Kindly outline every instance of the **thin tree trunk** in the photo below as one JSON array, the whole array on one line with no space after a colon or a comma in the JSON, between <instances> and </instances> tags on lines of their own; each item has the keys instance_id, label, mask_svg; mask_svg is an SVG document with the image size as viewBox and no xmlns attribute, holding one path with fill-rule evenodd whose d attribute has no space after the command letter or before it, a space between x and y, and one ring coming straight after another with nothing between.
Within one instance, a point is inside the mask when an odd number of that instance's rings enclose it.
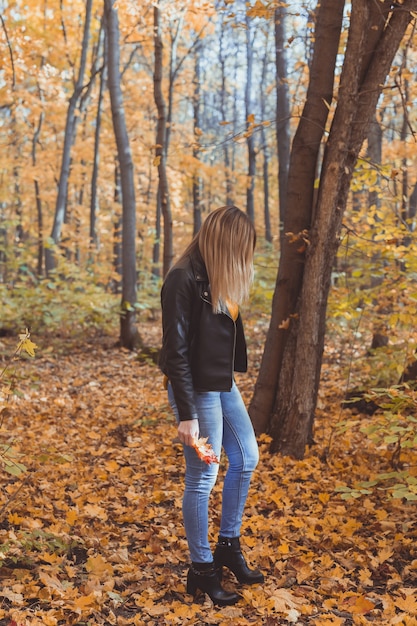
<instances>
[{"instance_id":1,"label":"thin tree trunk","mask_svg":"<svg viewBox=\"0 0 417 626\"><path fill-rule=\"evenodd\" d=\"M265 131L262 124L266 119L266 99L264 96L267 84L268 54L268 33L266 38L264 55L262 61L262 68L260 84L260 100L261 122L261 128L260 132L263 157L263 175L264 209L264 235L267 242L271 243L273 238L272 236L271 225L269 202L269 148Z\"/></svg>"},{"instance_id":2,"label":"thin tree trunk","mask_svg":"<svg viewBox=\"0 0 417 626\"><path fill-rule=\"evenodd\" d=\"M100 32L100 39L99 50L103 48L103 65L100 74L100 82L96 118L95 130L94 147L93 168L91 180L90 219L90 230L89 234L90 240L90 255L99 248L99 241L96 226L98 207L98 189L97 185L99 172L100 138L102 115L104 92L107 80L107 50L106 31L103 27Z\"/></svg>"},{"instance_id":3,"label":"thin tree trunk","mask_svg":"<svg viewBox=\"0 0 417 626\"><path fill-rule=\"evenodd\" d=\"M161 228L161 210L160 191L160 187L158 184L157 200L156 205L155 228L155 235L153 247L152 268L152 276L156 278L160 278L160 268L159 264L160 256Z\"/></svg>"},{"instance_id":4,"label":"thin tree trunk","mask_svg":"<svg viewBox=\"0 0 417 626\"><path fill-rule=\"evenodd\" d=\"M375 186L378 188L368 192L368 206L378 208L380 205L380 194L379 190L380 184L380 177L379 170L382 159L382 130L375 115L370 125L368 136L368 144L367 155L370 160L377 171L377 177Z\"/></svg>"},{"instance_id":5,"label":"thin tree trunk","mask_svg":"<svg viewBox=\"0 0 417 626\"><path fill-rule=\"evenodd\" d=\"M140 339L135 323L135 307L137 298L136 275L136 220L135 189L133 173L133 164L126 124L121 86L120 65L119 28L117 12L114 7L115 0L105 0L105 12L108 43L108 83L110 95L113 124L119 162L122 197L122 257L123 277L120 325L120 340L123 347L133 349L140 344Z\"/></svg>"},{"instance_id":6,"label":"thin tree trunk","mask_svg":"<svg viewBox=\"0 0 417 626\"><path fill-rule=\"evenodd\" d=\"M284 231L283 225L286 218L286 208L287 198L288 176L290 157L290 108L288 78L288 68L286 48L286 40L285 17L287 6L280 3L278 8L275 11L275 37L276 59L276 131L278 158L278 180L280 228L280 242L283 243Z\"/></svg>"},{"instance_id":7,"label":"thin tree trunk","mask_svg":"<svg viewBox=\"0 0 417 626\"><path fill-rule=\"evenodd\" d=\"M264 208L264 216L265 240L271 244L273 240L271 225L270 213L269 204L269 151L265 134L262 127L261 134L261 138L264 146L263 151L263 174Z\"/></svg>"},{"instance_id":8,"label":"thin tree trunk","mask_svg":"<svg viewBox=\"0 0 417 626\"><path fill-rule=\"evenodd\" d=\"M123 274L122 257L122 235L123 237L122 209L121 202L122 204L119 168L115 163L114 174L114 201L116 206L120 205L120 210L116 209L113 220L113 258L112 258L114 274L115 278L112 279L112 290L114 294L122 294L122 278Z\"/></svg>"},{"instance_id":9,"label":"thin tree trunk","mask_svg":"<svg viewBox=\"0 0 417 626\"><path fill-rule=\"evenodd\" d=\"M159 179L159 190L164 229L163 272L163 276L166 275L171 266L174 254L173 247L172 217L171 213L169 191L166 166L166 134L167 128L166 107L162 89L163 59L163 45L160 24L160 10L158 6L154 6L154 42L155 54L154 77L154 98L158 113L157 133L156 140L155 162L157 163Z\"/></svg>"},{"instance_id":10,"label":"thin tree trunk","mask_svg":"<svg viewBox=\"0 0 417 626\"><path fill-rule=\"evenodd\" d=\"M43 259L44 255L43 234L43 216L42 205L39 182L35 176L34 180L35 198L37 214L38 238L37 270L37 274L40 278L43 274ZM34 134L32 145L32 165L36 166L36 151L44 116L42 111L39 116L38 125Z\"/></svg>"},{"instance_id":11,"label":"thin tree trunk","mask_svg":"<svg viewBox=\"0 0 417 626\"><path fill-rule=\"evenodd\" d=\"M247 68L246 77L245 100L246 122L246 137L248 157L248 165L246 203L246 210L248 215L252 222L255 222L255 208L254 195L256 168L256 159L255 140L253 131L254 121L254 114L252 110L252 100L251 96L252 92L253 56L253 43L254 37L251 30L251 20L248 15L246 18L246 52Z\"/></svg>"},{"instance_id":12,"label":"thin tree trunk","mask_svg":"<svg viewBox=\"0 0 417 626\"><path fill-rule=\"evenodd\" d=\"M225 28L223 24L220 31L219 52L219 60L221 77L220 96L220 104L221 120L224 125L228 122L227 115L227 88L226 65L226 59L224 49ZM225 176L226 192L225 205L234 205L234 194L232 172L229 143L226 139L223 143L224 170Z\"/></svg>"},{"instance_id":13,"label":"thin tree trunk","mask_svg":"<svg viewBox=\"0 0 417 626\"><path fill-rule=\"evenodd\" d=\"M409 215L410 219L414 218L416 216L417 212L417 181L414 186L413 190L409 198Z\"/></svg>"},{"instance_id":14,"label":"thin tree trunk","mask_svg":"<svg viewBox=\"0 0 417 626\"><path fill-rule=\"evenodd\" d=\"M401 221L406 225L409 216L408 207L408 167L407 156L402 157L401 178L401 206L400 213ZM402 97L404 98L403 107L403 118L400 138L404 146L406 141L409 126L409 122L406 107L406 103L409 102L409 84L407 79L405 77ZM404 58L404 65L406 65L406 61Z\"/></svg>"},{"instance_id":15,"label":"thin tree trunk","mask_svg":"<svg viewBox=\"0 0 417 626\"><path fill-rule=\"evenodd\" d=\"M77 105L82 92L87 58L92 8L92 0L86 0L86 8L80 65L78 75L73 94L70 98L68 107L64 137L64 144L61 165L54 219L51 235L51 239L55 245L59 242L65 218L66 211L71 158L71 149L75 140L75 130L77 121L76 112ZM49 247L45 249L45 260L46 272L49 273L56 267L56 259L53 247Z\"/></svg>"},{"instance_id":16,"label":"thin tree trunk","mask_svg":"<svg viewBox=\"0 0 417 626\"><path fill-rule=\"evenodd\" d=\"M202 122L201 115L201 91L200 86L201 80L200 57L200 48L197 44L195 51L194 64L194 92L193 96L194 124L194 136L193 155L194 159L192 191L193 195L193 236L199 231L202 222L201 211L201 189L202 183L198 165L200 154L200 139Z\"/></svg>"}]
</instances>

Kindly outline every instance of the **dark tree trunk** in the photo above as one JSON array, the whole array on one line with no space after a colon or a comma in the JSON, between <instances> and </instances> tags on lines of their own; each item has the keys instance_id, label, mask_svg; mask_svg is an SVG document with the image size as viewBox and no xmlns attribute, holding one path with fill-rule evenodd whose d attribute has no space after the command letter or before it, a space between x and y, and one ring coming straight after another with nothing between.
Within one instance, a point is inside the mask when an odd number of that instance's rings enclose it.
<instances>
[{"instance_id":1,"label":"dark tree trunk","mask_svg":"<svg viewBox=\"0 0 417 626\"><path fill-rule=\"evenodd\" d=\"M376 185L377 189L369 192L368 197L368 206L378 208L380 205L380 197L379 186L380 178L379 169L382 159L382 129L375 115L374 115L368 134L368 144L367 155L370 160L377 171L377 180Z\"/></svg>"},{"instance_id":2,"label":"dark tree trunk","mask_svg":"<svg viewBox=\"0 0 417 626\"><path fill-rule=\"evenodd\" d=\"M122 199L122 272L123 276L120 324L120 341L122 346L132 350L140 344L140 338L135 323L135 308L137 297L136 274L136 220L135 189L133 171L133 164L126 124L121 86L120 65L119 28L117 12L114 8L114 0L105 0L105 12L108 46L108 84L110 96L113 126L115 135L120 172Z\"/></svg>"},{"instance_id":3,"label":"dark tree trunk","mask_svg":"<svg viewBox=\"0 0 417 626\"><path fill-rule=\"evenodd\" d=\"M271 451L302 458L307 444L311 442L312 425L317 398L324 342L326 309L332 269L339 242L339 234L353 170L359 151L366 136L385 80L411 17L411 12L417 9L417 0L408 0L392 9L392 3L384 2L376 11L372 3L354 0L352 4L350 28L334 116L324 154L316 207L311 216L311 227L304 235L306 242L305 251L301 250L303 237L297 237L298 254L303 257L301 279L291 307L276 322L281 329L284 342L274 407L266 422L272 437ZM322 2L317 21L317 31L322 23L323 14L335 8L335 2ZM278 280L274 303L278 302L284 286ZM286 246L280 268L287 261ZM289 192L290 199L292 163L290 167ZM344 7L342 1L338 7L341 13ZM315 56L319 41L316 37ZM310 87L314 86L312 73ZM313 194L314 182L309 191ZM288 204L288 219L291 212Z\"/></svg>"},{"instance_id":4,"label":"dark tree trunk","mask_svg":"<svg viewBox=\"0 0 417 626\"><path fill-rule=\"evenodd\" d=\"M259 373L250 407L250 413L256 432L262 432L268 430L276 399L279 377L289 333L290 316L295 314L303 277L306 245L303 238L311 227L314 186L317 170L317 164L322 136L325 128L333 92L334 72L342 23L344 0L323 0L318 13L314 55L311 66L309 86L303 112L292 145L288 183L288 191L286 203L286 217L284 229L286 233L293 233L283 240L280 263L272 306L272 315Z\"/></svg>"},{"instance_id":5,"label":"dark tree trunk","mask_svg":"<svg viewBox=\"0 0 417 626\"><path fill-rule=\"evenodd\" d=\"M160 267L159 263L160 257L161 226L161 210L160 191L158 185L157 200L156 205L155 228L155 237L153 246L152 269L152 276L156 279L160 277Z\"/></svg>"},{"instance_id":6,"label":"dark tree trunk","mask_svg":"<svg viewBox=\"0 0 417 626\"><path fill-rule=\"evenodd\" d=\"M416 216L417 212L417 183L415 183L414 187L409 199L409 216L410 218L414 218Z\"/></svg>"}]
</instances>

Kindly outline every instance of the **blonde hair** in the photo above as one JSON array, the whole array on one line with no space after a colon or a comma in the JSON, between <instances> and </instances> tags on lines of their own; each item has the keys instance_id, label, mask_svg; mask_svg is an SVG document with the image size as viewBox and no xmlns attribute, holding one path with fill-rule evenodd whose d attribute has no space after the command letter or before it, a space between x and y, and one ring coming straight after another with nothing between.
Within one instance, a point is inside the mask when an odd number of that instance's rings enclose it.
<instances>
[{"instance_id":1,"label":"blonde hair","mask_svg":"<svg viewBox=\"0 0 417 626\"><path fill-rule=\"evenodd\" d=\"M253 267L253 259L256 240L256 233L253 223L245 213L235 206L223 206L209 213L198 233L182 256L186 256L189 252L198 247L206 267L210 285L213 311L217 313L221 311L221 305L229 301L240 304L248 298L254 272Z\"/></svg>"}]
</instances>

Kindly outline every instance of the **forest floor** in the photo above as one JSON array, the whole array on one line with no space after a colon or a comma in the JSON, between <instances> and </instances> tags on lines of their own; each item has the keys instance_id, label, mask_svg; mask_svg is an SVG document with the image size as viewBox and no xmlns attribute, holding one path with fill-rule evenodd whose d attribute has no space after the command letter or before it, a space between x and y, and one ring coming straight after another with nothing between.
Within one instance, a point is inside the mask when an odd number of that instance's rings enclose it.
<instances>
[{"instance_id":1,"label":"forest floor","mask_svg":"<svg viewBox=\"0 0 417 626\"><path fill-rule=\"evenodd\" d=\"M337 489L390 469L390 450L372 448L355 421L343 433L335 425L352 414L339 408L345 385L334 355L325 359L315 428L315 442L301 461L269 454L267 437L260 437L260 461L251 485L242 534L243 548L249 562L262 569L266 577L264 584L240 589L243 598L235 606L216 609L206 595L193 599L184 591L188 559L181 514L183 471L182 449L175 441L176 431L157 366L117 347L110 337L65 345L65 340L32 337L39 346L35 358L16 362L18 393L3 408L0 433L2 445L10 445L23 456L15 459L28 469L16 477L0 469L0 626L199 625L294 624L302 626L417 625L417 524L416 503L386 497L386 491L376 489L358 499L343 499ZM218 529L222 479L226 467L222 459L219 479L211 500L211 538L214 544ZM145 338L150 345L159 346L159 321L146 323ZM238 378L245 401L251 398L256 372ZM249 325L251 355L259 356L263 339L259 339L259 328ZM0 344L1 354L10 354L14 348L10 339ZM238 588L232 575L226 575L225 587ZM375 418L360 416L364 422Z\"/></svg>"}]
</instances>

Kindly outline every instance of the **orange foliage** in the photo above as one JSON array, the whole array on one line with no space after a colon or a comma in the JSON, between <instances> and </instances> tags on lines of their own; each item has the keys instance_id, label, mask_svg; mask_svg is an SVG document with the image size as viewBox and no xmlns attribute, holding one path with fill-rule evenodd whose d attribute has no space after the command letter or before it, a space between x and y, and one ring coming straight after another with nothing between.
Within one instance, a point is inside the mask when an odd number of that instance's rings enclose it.
<instances>
[{"instance_id":1,"label":"orange foliage","mask_svg":"<svg viewBox=\"0 0 417 626\"><path fill-rule=\"evenodd\" d=\"M200 438L194 441L193 446L201 460L208 464L215 463L219 463L219 460L213 450L211 445L207 443L208 438Z\"/></svg>"}]
</instances>

